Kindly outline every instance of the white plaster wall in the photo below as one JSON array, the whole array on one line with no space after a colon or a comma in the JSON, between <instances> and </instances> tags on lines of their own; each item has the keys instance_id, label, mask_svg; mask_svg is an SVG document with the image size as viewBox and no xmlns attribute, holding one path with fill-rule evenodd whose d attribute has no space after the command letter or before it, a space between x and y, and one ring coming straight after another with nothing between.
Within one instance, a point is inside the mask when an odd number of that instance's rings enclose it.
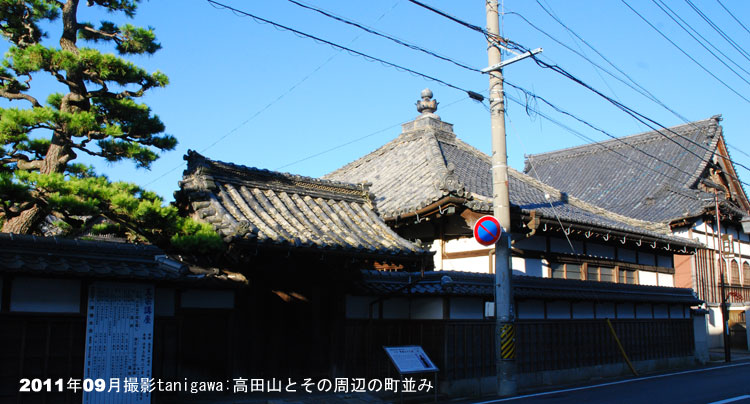
<instances>
[{"instance_id":1,"label":"white plaster wall","mask_svg":"<svg viewBox=\"0 0 750 404\"><path fill-rule=\"evenodd\" d=\"M653 317L656 319L664 319L669 318L669 307L665 304L657 304L653 306Z\"/></svg>"},{"instance_id":2,"label":"white plaster wall","mask_svg":"<svg viewBox=\"0 0 750 404\"><path fill-rule=\"evenodd\" d=\"M685 229L681 230L674 231L671 233L675 236L685 238L689 238L689 231L688 229Z\"/></svg>"},{"instance_id":3,"label":"white plaster wall","mask_svg":"<svg viewBox=\"0 0 750 404\"><path fill-rule=\"evenodd\" d=\"M574 319L590 319L594 318L594 304L591 302L576 302L572 304L572 311Z\"/></svg>"},{"instance_id":4,"label":"white plaster wall","mask_svg":"<svg viewBox=\"0 0 750 404\"><path fill-rule=\"evenodd\" d=\"M671 305L669 308L669 314L671 318L687 318L685 315L685 307L682 305Z\"/></svg>"},{"instance_id":5,"label":"white plaster wall","mask_svg":"<svg viewBox=\"0 0 750 404\"><path fill-rule=\"evenodd\" d=\"M655 272L639 270L638 272L639 282L640 285L657 285L657 273Z\"/></svg>"},{"instance_id":6,"label":"white plaster wall","mask_svg":"<svg viewBox=\"0 0 750 404\"><path fill-rule=\"evenodd\" d=\"M517 310L519 319L544 319L544 302L539 300L525 300L517 302Z\"/></svg>"},{"instance_id":7,"label":"white plaster wall","mask_svg":"<svg viewBox=\"0 0 750 404\"><path fill-rule=\"evenodd\" d=\"M595 307L596 311L596 318L611 318L609 319L615 318L615 307L614 303L596 303Z\"/></svg>"},{"instance_id":8,"label":"white plaster wall","mask_svg":"<svg viewBox=\"0 0 750 404\"><path fill-rule=\"evenodd\" d=\"M650 304L637 304L636 307L636 318L640 319L644 319L653 318L652 309L652 305Z\"/></svg>"},{"instance_id":9,"label":"white plaster wall","mask_svg":"<svg viewBox=\"0 0 750 404\"><path fill-rule=\"evenodd\" d=\"M382 303L382 319L408 319L410 310L409 304L409 300L406 298L391 298L385 299ZM375 316L378 313L374 313L374 318Z\"/></svg>"},{"instance_id":10,"label":"white plaster wall","mask_svg":"<svg viewBox=\"0 0 750 404\"><path fill-rule=\"evenodd\" d=\"M570 303L566 301L551 301L547 303L547 319L571 319Z\"/></svg>"},{"instance_id":11,"label":"white plaster wall","mask_svg":"<svg viewBox=\"0 0 750 404\"><path fill-rule=\"evenodd\" d=\"M723 339L722 330L723 328L722 321L723 323L721 310L719 306L709 306L708 308L709 312L708 317L708 330L709 348L723 348Z\"/></svg>"},{"instance_id":12,"label":"white plaster wall","mask_svg":"<svg viewBox=\"0 0 750 404\"><path fill-rule=\"evenodd\" d=\"M543 264L541 259L528 258L516 257L511 257L511 264L514 275L525 275L530 276L543 277L544 273L544 269Z\"/></svg>"},{"instance_id":13,"label":"white plaster wall","mask_svg":"<svg viewBox=\"0 0 750 404\"><path fill-rule=\"evenodd\" d=\"M631 303L621 303L617 304L617 318L625 318L630 319L634 318L634 305Z\"/></svg>"},{"instance_id":14,"label":"white plaster wall","mask_svg":"<svg viewBox=\"0 0 750 404\"><path fill-rule=\"evenodd\" d=\"M526 275L540 277L544 277L546 272L548 275L548 271L545 272L545 264L542 259L526 258L525 261L525 265Z\"/></svg>"},{"instance_id":15,"label":"white plaster wall","mask_svg":"<svg viewBox=\"0 0 750 404\"><path fill-rule=\"evenodd\" d=\"M472 238L463 238L447 240L445 243L445 250L447 253L467 251L481 250L483 249L488 251L493 249L489 247L483 246L476 241Z\"/></svg>"},{"instance_id":16,"label":"white plaster wall","mask_svg":"<svg viewBox=\"0 0 750 404\"><path fill-rule=\"evenodd\" d=\"M443 270L450 271L457 271L481 273L489 273L490 263L489 257L470 257L466 258L462 258L447 260L448 259L443 260Z\"/></svg>"},{"instance_id":17,"label":"white plaster wall","mask_svg":"<svg viewBox=\"0 0 750 404\"><path fill-rule=\"evenodd\" d=\"M345 299L345 317L351 319L369 319L370 303L376 300L376 297L366 296L355 296L347 295ZM377 305L373 305L373 311L377 311ZM377 317L377 313L373 313L373 317Z\"/></svg>"},{"instance_id":18,"label":"white plaster wall","mask_svg":"<svg viewBox=\"0 0 750 404\"><path fill-rule=\"evenodd\" d=\"M80 303L81 299L80 288L80 282L76 280L46 279L19 277L13 280L11 289L10 304L10 311L31 312L66 313L76 313L80 311Z\"/></svg>"},{"instance_id":19,"label":"white plaster wall","mask_svg":"<svg viewBox=\"0 0 750 404\"><path fill-rule=\"evenodd\" d=\"M660 273L657 274L658 281L658 285L661 286L674 287L674 275L672 274Z\"/></svg>"},{"instance_id":20,"label":"white plaster wall","mask_svg":"<svg viewBox=\"0 0 750 404\"><path fill-rule=\"evenodd\" d=\"M416 298L411 300L411 319L443 319L443 300L440 298Z\"/></svg>"},{"instance_id":21,"label":"white plaster wall","mask_svg":"<svg viewBox=\"0 0 750 404\"><path fill-rule=\"evenodd\" d=\"M483 256L442 260L442 268L438 265L439 257L436 258L436 268L444 270L449 270L482 273L489 273L490 263L489 252L493 249L482 246L472 238L463 238L445 241L445 253L452 253L482 250L484 254ZM432 244L435 251L440 252L439 240Z\"/></svg>"},{"instance_id":22,"label":"white plaster wall","mask_svg":"<svg viewBox=\"0 0 750 404\"><path fill-rule=\"evenodd\" d=\"M450 310L450 319L484 319L484 301L480 298L452 298L449 300Z\"/></svg>"},{"instance_id":23,"label":"white plaster wall","mask_svg":"<svg viewBox=\"0 0 750 404\"><path fill-rule=\"evenodd\" d=\"M437 270L443 270L442 261L442 255L441 244L439 240L435 240L430 247L428 251L434 252L433 256L434 268Z\"/></svg>"}]
</instances>

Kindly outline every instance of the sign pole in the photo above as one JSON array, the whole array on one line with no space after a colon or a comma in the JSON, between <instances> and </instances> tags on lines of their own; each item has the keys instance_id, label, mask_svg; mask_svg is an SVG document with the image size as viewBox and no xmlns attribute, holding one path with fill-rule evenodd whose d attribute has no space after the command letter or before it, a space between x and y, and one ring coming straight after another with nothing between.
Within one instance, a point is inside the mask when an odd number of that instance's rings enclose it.
<instances>
[{"instance_id":1,"label":"sign pole","mask_svg":"<svg viewBox=\"0 0 750 404\"><path fill-rule=\"evenodd\" d=\"M509 396L517 393L515 353L515 327L512 308L513 301L510 268L510 211L504 114L504 98L502 69L489 71L489 96L491 119L492 141L493 213L505 230L495 246L495 354L497 377L497 392L499 396ZM488 56L489 66L501 65L501 53L498 45L499 37L498 0L488 0L486 4L486 13L488 37Z\"/></svg>"}]
</instances>

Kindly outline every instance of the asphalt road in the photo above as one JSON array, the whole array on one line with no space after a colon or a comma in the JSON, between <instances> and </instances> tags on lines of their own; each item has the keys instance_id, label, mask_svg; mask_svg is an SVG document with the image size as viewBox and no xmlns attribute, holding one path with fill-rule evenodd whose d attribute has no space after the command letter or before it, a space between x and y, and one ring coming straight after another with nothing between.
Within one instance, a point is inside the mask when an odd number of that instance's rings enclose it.
<instances>
[{"instance_id":1,"label":"asphalt road","mask_svg":"<svg viewBox=\"0 0 750 404\"><path fill-rule=\"evenodd\" d=\"M665 404L669 403L692 404L750 404L750 361L701 369L647 376L604 383L525 395L497 400L488 399L466 402L473 404L489 404L500 403L518 404L541 403L546 404L615 403L650 403Z\"/></svg>"}]
</instances>

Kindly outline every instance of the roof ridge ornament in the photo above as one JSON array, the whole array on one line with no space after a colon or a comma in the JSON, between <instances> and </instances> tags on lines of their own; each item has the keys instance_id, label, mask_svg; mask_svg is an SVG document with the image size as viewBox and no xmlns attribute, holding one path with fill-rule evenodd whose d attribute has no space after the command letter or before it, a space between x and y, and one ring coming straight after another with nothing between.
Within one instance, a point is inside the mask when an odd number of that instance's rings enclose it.
<instances>
[{"instance_id":1,"label":"roof ridge ornament","mask_svg":"<svg viewBox=\"0 0 750 404\"><path fill-rule=\"evenodd\" d=\"M425 88L421 93L421 100L416 102L417 111L422 114L434 113L437 109L438 103L433 97L433 93L429 88Z\"/></svg>"}]
</instances>

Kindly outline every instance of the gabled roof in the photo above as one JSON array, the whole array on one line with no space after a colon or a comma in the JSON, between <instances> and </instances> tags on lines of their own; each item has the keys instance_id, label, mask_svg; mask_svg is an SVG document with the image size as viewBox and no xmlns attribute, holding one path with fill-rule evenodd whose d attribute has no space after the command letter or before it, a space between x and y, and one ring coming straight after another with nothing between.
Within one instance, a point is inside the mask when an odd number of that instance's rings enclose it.
<instances>
[{"instance_id":1,"label":"gabled roof","mask_svg":"<svg viewBox=\"0 0 750 404\"><path fill-rule=\"evenodd\" d=\"M605 282L534 277L514 275L512 279L513 291L515 299L572 300L576 301L593 300L605 302L638 302L696 304L702 303L694 294L693 289L685 288L624 284ZM495 274L476 273L455 271L434 271L421 273L369 271L362 271L362 278L357 284L358 292L364 294L398 296L470 296L486 298L494 297Z\"/></svg>"},{"instance_id":2,"label":"gabled roof","mask_svg":"<svg viewBox=\"0 0 750 404\"><path fill-rule=\"evenodd\" d=\"M666 130L654 131L547 153L527 156L525 172L543 182L595 205L625 216L647 221L666 223L679 219L701 215L712 204L713 194L701 191L697 185L705 176L719 144L723 141L719 115L709 119L677 126ZM734 193L742 200L747 201L741 186L737 186ZM737 205L725 202L725 207L742 212Z\"/></svg>"},{"instance_id":3,"label":"gabled roof","mask_svg":"<svg viewBox=\"0 0 750 404\"><path fill-rule=\"evenodd\" d=\"M391 256L415 256L426 254L423 250L394 233L378 216L372 209L371 196L366 186L313 178L265 170L211 160L190 150L185 158L188 162L188 167L184 174L177 197L177 204L190 207L197 217L213 225L219 234L228 242L243 240L268 245L368 253Z\"/></svg>"},{"instance_id":4,"label":"gabled roof","mask_svg":"<svg viewBox=\"0 0 750 404\"><path fill-rule=\"evenodd\" d=\"M368 181L374 195L378 211L385 220L393 220L410 215L446 198L454 198L470 209L479 212L488 213L492 211L492 185L491 160L489 156L459 139L453 132L452 125L444 122L434 113L424 113L415 120L403 125L403 132L395 139L367 155L323 177L341 181ZM509 193L511 206L527 214L533 211L545 218L607 230L613 230L660 239L665 242L694 247L699 244L669 236L668 226L634 219L609 211L564 194L558 190L509 167Z\"/></svg>"},{"instance_id":5,"label":"gabled roof","mask_svg":"<svg viewBox=\"0 0 750 404\"><path fill-rule=\"evenodd\" d=\"M0 233L0 273L14 273L35 276L65 276L131 280L163 280L174 281L187 278L189 271L187 265L167 258L162 250L154 246L111 242L75 240L52 237L41 237L4 233Z\"/></svg>"}]
</instances>

